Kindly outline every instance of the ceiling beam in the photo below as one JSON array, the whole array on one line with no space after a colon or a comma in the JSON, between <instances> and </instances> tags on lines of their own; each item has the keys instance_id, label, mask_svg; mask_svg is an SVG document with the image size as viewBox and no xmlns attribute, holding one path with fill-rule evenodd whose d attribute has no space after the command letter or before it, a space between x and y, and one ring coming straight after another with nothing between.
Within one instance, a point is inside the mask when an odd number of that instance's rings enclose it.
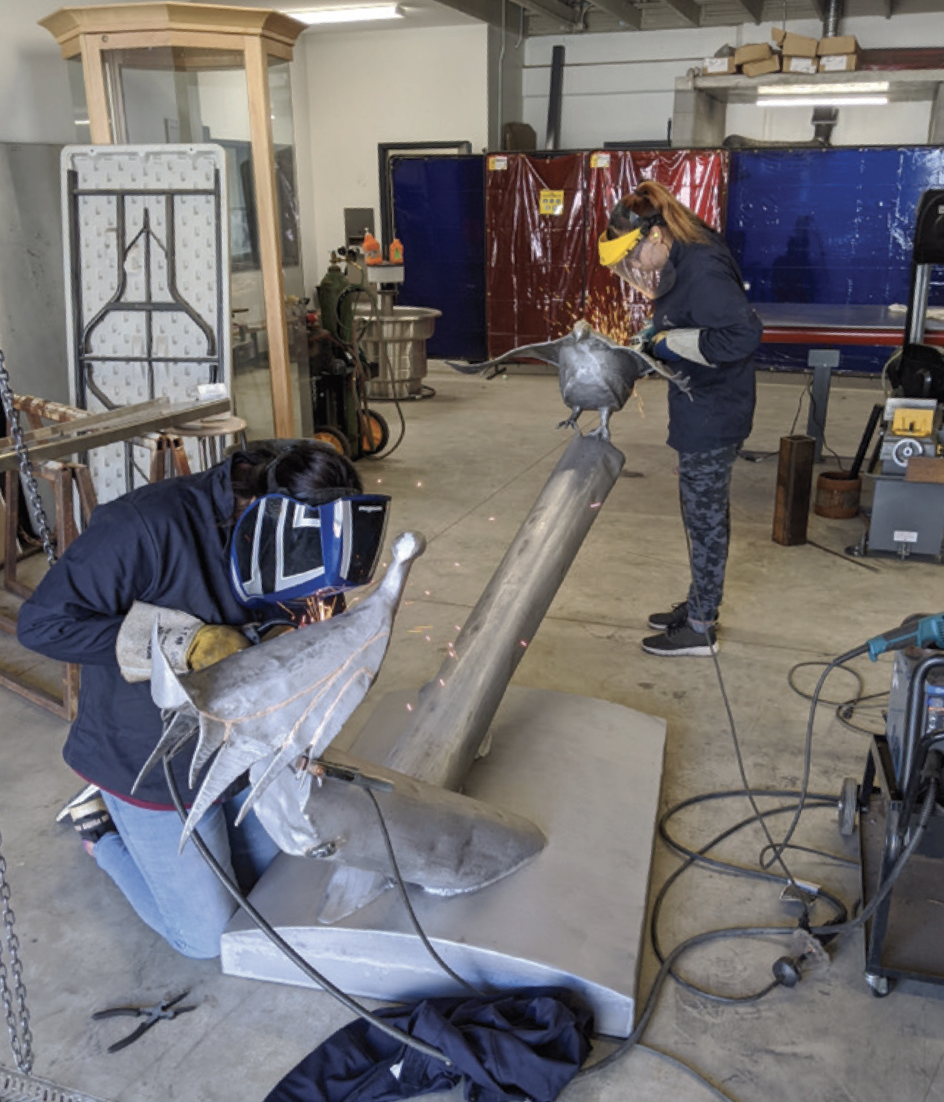
<instances>
[{"instance_id":1,"label":"ceiling beam","mask_svg":"<svg viewBox=\"0 0 944 1102\"><path fill-rule=\"evenodd\" d=\"M560 25L564 30L573 30L581 25L582 21L581 16L578 11L562 0L520 0L520 6L529 12L552 20Z\"/></svg>"},{"instance_id":2,"label":"ceiling beam","mask_svg":"<svg viewBox=\"0 0 944 1102\"><path fill-rule=\"evenodd\" d=\"M637 30L641 29L642 19L642 12L629 0L592 0L594 8L606 13L617 19L623 24ZM758 4L763 0L757 0Z\"/></svg>"},{"instance_id":3,"label":"ceiling beam","mask_svg":"<svg viewBox=\"0 0 944 1102\"><path fill-rule=\"evenodd\" d=\"M479 20L500 30L503 29L503 11L504 15L504 30L517 34L521 23L522 6L510 0L477 0L436 0L439 4Z\"/></svg>"},{"instance_id":4,"label":"ceiling beam","mask_svg":"<svg viewBox=\"0 0 944 1102\"><path fill-rule=\"evenodd\" d=\"M701 22L701 7L693 0L663 0L664 4L679 14L688 23L693 26L699 26Z\"/></svg>"},{"instance_id":5,"label":"ceiling beam","mask_svg":"<svg viewBox=\"0 0 944 1102\"><path fill-rule=\"evenodd\" d=\"M763 10L763 0L737 0L738 3L752 19L755 24L759 24L762 22Z\"/></svg>"}]
</instances>

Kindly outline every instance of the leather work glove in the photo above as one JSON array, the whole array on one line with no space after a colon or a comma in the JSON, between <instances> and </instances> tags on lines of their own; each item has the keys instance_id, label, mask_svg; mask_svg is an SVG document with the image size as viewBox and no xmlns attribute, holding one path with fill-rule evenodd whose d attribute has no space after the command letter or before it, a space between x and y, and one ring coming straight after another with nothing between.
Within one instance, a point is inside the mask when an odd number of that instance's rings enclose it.
<instances>
[{"instance_id":1,"label":"leather work glove","mask_svg":"<svg viewBox=\"0 0 944 1102\"><path fill-rule=\"evenodd\" d=\"M186 656L188 668L192 670L202 670L250 646L250 642L239 629L228 625L203 625L195 634Z\"/></svg>"},{"instance_id":2,"label":"leather work glove","mask_svg":"<svg viewBox=\"0 0 944 1102\"><path fill-rule=\"evenodd\" d=\"M668 334L665 330L657 334L650 339L648 349L648 354L664 362L677 362L684 358L671 349L668 344Z\"/></svg>"}]
</instances>

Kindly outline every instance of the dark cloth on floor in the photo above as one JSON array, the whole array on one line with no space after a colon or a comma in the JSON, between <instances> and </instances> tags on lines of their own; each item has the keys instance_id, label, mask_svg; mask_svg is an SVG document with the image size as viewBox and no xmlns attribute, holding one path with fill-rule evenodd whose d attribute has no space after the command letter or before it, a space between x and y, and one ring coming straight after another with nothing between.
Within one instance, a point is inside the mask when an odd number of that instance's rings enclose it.
<instances>
[{"instance_id":1,"label":"dark cloth on floor","mask_svg":"<svg viewBox=\"0 0 944 1102\"><path fill-rule=\"evenodd\" d=\"M722 598L730 535L730 487L732 468L736 460L738 447L733 446L700 453L680 453L678 467L682 517L691 541L691 558L692 580L687 600L690 619L712 622L716 619Z\"/></svg>"},{"instance_id":2,"label":"dark cloth on floor","mask_svg":"<svg viewBox=\"0 0 944 1102\"><path fill-rule=\"evenodd\" d=\"M738 266L721 236L709 230L709 241L696 244L673 243L669 259L675 270L675 283L668 292L654 301L652 322L655 332L676 329L698 330L698 351L705 363L684 359L668 366L688 377L692 400L677 387L669 386L669 446L680 452L704 452L741 442L750 435L755 404L755 370L752 356L762 344L762 324L748 301Z\"/></svg>"},{"instance_id":3,"label":"dark cloth on floor","mask_svg":"<svg viewBox=\"0 0 944 1102\"><path fill-rule=\"evenodd\" d=\"M356 1020L327 1039L289 1073L267 1097L265 1102L392 1102L451 1089L464 1077L466 1102L510 1102L527 1098L536 1102L553 1102L576 1074L589 1053L593 1024L592 1013L569 992L558 989L544 989L486 997L437 998L378 1011L389 1023L443 1052L455 1065L449 1068L388 1036L363 1019Z\"/></svg>"}]
</instances>

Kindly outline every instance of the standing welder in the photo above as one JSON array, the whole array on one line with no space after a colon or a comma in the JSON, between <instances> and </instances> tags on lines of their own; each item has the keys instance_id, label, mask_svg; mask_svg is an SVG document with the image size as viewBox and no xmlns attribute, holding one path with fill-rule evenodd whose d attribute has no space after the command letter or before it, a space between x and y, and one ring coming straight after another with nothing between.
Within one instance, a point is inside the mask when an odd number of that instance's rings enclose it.
<instances>
[{"instance_id":1,"label":"standing welder","mask_svg":"<svg viewBox=\"0 0 944 1102\"><path fill-rule=\"evenodd\" d=\"M753 354L762 342L762 324L746 298L740 272L723 239L663 186L646 180L614 207L599 245L601 263L654 302L647 351L690 378L691 399L678 388L669 388L669 445L678 452L681 511L690 543L692 579L687 598L669 612L653 614L647 624L661 633L643 640L643 649L658 656L709 655L717 650L716 636L730 533L729 503L731 471L739 449L751 430L755 399Z\"/></svg>"}]
</instances>

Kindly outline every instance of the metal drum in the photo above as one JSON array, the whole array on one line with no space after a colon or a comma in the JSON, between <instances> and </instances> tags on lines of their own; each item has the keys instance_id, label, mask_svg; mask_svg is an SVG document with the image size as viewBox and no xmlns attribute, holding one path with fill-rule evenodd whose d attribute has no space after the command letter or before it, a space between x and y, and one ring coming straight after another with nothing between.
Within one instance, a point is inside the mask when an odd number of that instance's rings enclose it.
<instances>
[{"instance_id":1,"label":"metal drum","mask_svg":"<svg viewBox=\"0 0 944 1102\"><path fill-rule=\"evenodd\" d=\"M379 364L378 376L369 382L368 397L401 399L419 396L422 392L422 381L427 373L426 341L432 336L436 318L441 317L441 311L419 307L395 306L392 310L373 317L366 328L360 342L368 361ZM359 313L363 316L368 313L363 308Z\"/></svg>"}]
</instances>

